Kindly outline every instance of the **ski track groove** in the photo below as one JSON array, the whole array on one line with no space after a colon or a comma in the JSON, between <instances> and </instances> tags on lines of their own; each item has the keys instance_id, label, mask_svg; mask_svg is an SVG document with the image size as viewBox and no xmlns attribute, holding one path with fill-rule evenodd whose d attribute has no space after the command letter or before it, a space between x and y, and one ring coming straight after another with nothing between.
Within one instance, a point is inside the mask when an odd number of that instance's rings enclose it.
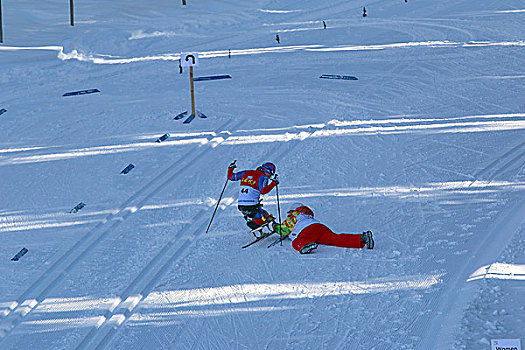
<instances>
[{"instance_id":1,"label":"ski track groove","mask_svg":"<svg viewBox=\"0 0 525 350\"><path fill-rule=\"evenodd\" d=\"M81 238L76 243L51 265L49 269L40 275L40 276L15 302L17 306L6 313L0 326L2 333L0 333L0 346L22 321L27 316L35 309L39 306L49 292L88 254L110 233L134 212L130 207L138 198L140 205L144 203L167 184L185 172L186 168L180 166L180 160L178 159L169 167L145 185L131 196L122 204L117 209L114 213L108 215L102 222L98 224ZM228 121L216 129L216 135L210 136L210 143L225 128L232 124L232 119ZM204 151L193 157L192 160L197 159L210 149L206 147ZM24 306L23 303L29 300L37 301ZM203 146L199 145L191 151L193 152ZM163 179L168 176L168 180ZM157 185L158 181L162 184ZM31 298L31 295L37 295ZM9 322L9 318L13 319Z\"/></svg>"},{"instance_id":2,"label":"ski track groove","mask_svg":"<svg viewBox=\"0 0 525 350\"><path fill-rule=\"evenodd\" d=\"M515 157L502 166L499 170L496 171L492 174L490 182L492 182L496 177L497 176L501 174L505 171L511 166L515 164L520 160L523 162L520 166L521 169L521 167L525 158L525 151L520 154L519 154Z\"/></svg>"},{"instance_id":3,"label":"ski track groove","mask_svg":"<svg viewBox=\"0 0 525 350\"><path fill-rule=\"evenodd\" d=\"M525 144L523 141L522 143L515 146L505 153L497 158L484 168L473 175L474 179L468 187L471 186L483 176L487 176L487 180L490 182L494 181L495 176L504 171L517 160L525 154L522 153L516 157L499 168L496 168L496 170L492 171L497 164L501 162L504 162L516 152L518 152Z\"/></svg>"},{"instance_id":4,"label":"ski track groove","mask_svg":"<svg viewBox=\"0 0 525 350\"><path fill-rule=\"evenodd\" d=\"M138 277L127 287L119 305L111 311L109 310L103 315L105 319L104 323L97 327L92 329L84 338L76 348L77 350L88 349L103 349L110 344L112 340L121 327L125 325L130 317L136 309L140 309L144 299L160 280L172 265L176 261L181 258L184 252L194 241L198 240L202 233L207 222L207 214L209 210L201 210L194 217L192 226L197 226L197 230L193 230L193 232L180 246L175 244L183 237L178 234L174 236L180 238L171 240L167 245L163 247L160 253L140 272ZM266 152L265 157L269 155L276 154L275 159L281 159L290 151L299 146L301 142L311 136L316 131L310 131L306 137L302 135L296 139L283 143L279 143L270 150ZM119 312L124 316L124 320L116 325L110 325L106 323ZM139 302L133 304L123 310L126 300L135 295L140 295ZM146 286L139 291L133 291L139 283ZM175 251L165 260L161 255L165 256L170 249ZM103 330L103 328L108 328L103 336L98 336L98 332ZM179 232L187 232L190 227L189 223ZM155 267L159 261L166 261L161 267ZM153 276L150 280L144 283L143 279ZM103 337L97 344L93 344L97 339ZM231 206L233 204L228 204L222 211Z\"/></svg>"},{"instance_id":5,"label":"ski track groove","mask_svg":"<svg viewBox=\"0 0 525 350\"><path fill-rule=\"evenodd\" d=\"M524 142L513 147L493 161L487 166L474 175L469 177L473 179L469 186L471 186L482 177L486 177L487 181L492 182L496 176L504 172L511 166L517 163L525 155L525 151L514 157L514 154L520 151L525 144ZM402 335L404 345L413 342L410 337L415 334L425 334L426 327L426 323L421 321L429 317L426 311L429 309L437 309L441 303L439 299L441 293L432 293L423 306L418 311L407 327ZM424 262L419 263L419 266L427 266L427 268L435 268L432 259L428 259ZM455 279L450 276L442 276L442 285L446 285ZM424 164L426 160L407 166L409 167L417 165L424 169ZM403 174L407 182L411 184L405 171L407 167L403 165ZM345 344L343 340L334 348L339 348ZM375 346L378 347L380 343L376 343ZM478 250L483 249L483 244ZM422 342L421 338L416 343ZM460 175L467 176L465 174Z\"/></svg>"},{"instance_id":6,"label":"ski track groove","mask_svg":"<svg viewBox=\"0 0 525 350\"><path fill-rule=\"evenodd\" d=\"M257 327L254 321L253 317L251 313L247 313L249 314L249 320L251 327L250 327L252 339L255 339L257 336L257 332L255 331L257 328ZM245 295L243 291L243 286L239 278L237 280L240 289L243 294ZM238 315L239 319L239 321L242 325L242 321ZM241 328L242 330L242 327Z\"/></svg>"},{"instance_id":7,"label":"ski track groove","mask_svg":"<svg viewBox=\"0 0 525 350\"><path fill-rule=\"evenodd\" d=\"M461 284L461 273L454 276L448 274L441 277L442 281L441 285L444 290L442 293L431 293L425 304L414 312L415 317L410 322L402 336L404 340L403 344L409 344L411 335L423 335L427 334L427 338L421 337L416 343L416 348L420 348L422 342L426 341L425 345L428 345L429 337L436 336L440 332L431 332L428 327L428 323L422 321L430 317L426 311L431 310L439 310L438 314L440 319L444 313L445 302L442 298L443 293L448 294L452 292L451 288L447 286L451 283L456 287ZM518 159L525 153L522 153L505 163L503 163L523 146L525 142L513 147L480 171L474 175L475 180L472 181L469 187L477 181L480 176L490 173L493 175L489 177L489 182L494 181L494 176L504 171ZM481 251L487 247L486 241L492 238L488 235L483 239L479 240L473 253L471 253L468 261L471 265ZM421 263L422 269L429 271L435 268L433 258ZM465 264L461 272L467 271L469 264ZM494 227L488 232L495 232L498 228ZM504 217L512 216L512 214L506 213ZM504 164L497 167L500 163ZM504 220L501 218L497 221Z\"/></svg>"},{"instance_id":8,"label":"ski track groove","mask_svg":"<svg viewBox=\"0 0 525 350\"><path fill-rule=\"evenodd\" d=\"M444 281L442 293L434 293L432 309L435 313L428 323L420 322L420 328L424 328L420 334L424 335L418 343L418 348L427 349L452 347L451 343L444 347L439 347L446 340L451 341L454 334L447 333L451 323L446 323L458 316L460 322L464 309L475 293L465 289L469 273L485 262L489 255L492 262L509 243L524 221L520 215L525 209L525 201L521 199L505 210L495 219L487 230L485 236L478 240L470 254L460 269L453 276L449 274L442 277ZM447 309L460 310L460 314L456 311L452 313L444 311ZM471 288L476 290L480 287L472 283ZM498 243L490 243L494 241Z\"/></svg>"},{"instance_id":9,"label":"ski track groove","mask_svg":"<svg viewBox=\"0 0 525 350\"><path fill-rule=\"evenodd\" d=\"M97 331L109 327L111 328L96 347L99 348L108 342L112 334L123 322L116 325L106 325L114 315L124 315L126 321L131 316L132 312L146 296L145 290L152 289L152 280L146 281L147 277L153 275L155 279L159 273L167 269L185 250L194 239L198 238L198 233L206 224L206 214L209 209L202 209L189 221L194 224L188 223L171 239L162 247L157 255L141 270L137 276L121 295L119 304L113 310L109 310L103 315L104 321L100 326L92 328L91 330L77 346L77 349L84 349L91 345L93 338L97 336ZM160 264L182 238L186 238L183 244L171 254L166 264L159 268L155 266ZM155 190L155 193L161 190L168 184L172 182L180 174L175 174ZM209 152L208 148L193 158L190 164L195 164L195 160L201 158ZM126 307L129 299L138 295L139 297L139 302ZM190 231L190 225L195 225L196 222L197 230ZM245 121L244 120L236 124L234 128L240 127ZM184 167L184 172L190 170L192 166ZM142 287L138 287L145 283L147 285L139 291L136 290ZM144 199L141 205L145 203L150 197ZM190 234L183 235L185 232L193 232Z\"/></svg>"}]
</instances>

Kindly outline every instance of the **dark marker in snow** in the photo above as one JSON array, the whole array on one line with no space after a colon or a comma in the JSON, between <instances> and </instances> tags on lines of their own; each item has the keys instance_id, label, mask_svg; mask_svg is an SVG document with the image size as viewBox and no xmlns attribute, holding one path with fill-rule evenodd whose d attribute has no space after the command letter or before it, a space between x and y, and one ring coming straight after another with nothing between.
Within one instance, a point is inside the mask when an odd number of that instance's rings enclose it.
<instances>
[{"instance_id":1,"label":"dark marker in snow","mask_svg":"<svg viewBox=\"0 0 525 350\"><path fill-rule=\"evenodd\" d=\"M62 96L64 97L71 96L83 95L87 94L98 93L101 91L97 89L89 89L87 90L83 90L71 92L64 93Z\"/></svg>"},{"instance_id":2,"label":"dark marker in snow","mask_svg":"<svg viewBox=\"0 0 525 350\"><path fill-rule=\"evenodd\" d=\"M17 261L24 255L28 252L28 249L24 248L23 248L10 260L13 261Z\"/></svg>"},{"instance_id":3,"label":"dark marker in snow","mask_svg":"<svg viewBox=\"0 0 525 350\"><path fill-rule=\"evenodd\" d=\"M157 143L159 143L165 140L171 136L169 135L171 134L167 133L163 135L156 140Z\"/></svg>"},{"instance_id":4,"label":"dark marker in snow","mask_svg":"<svg viewBox=\"0 0 525 350\"><path fill-rule=\"evenodd\" d=\"M175 120L179 120L185 117L188 113L188 111L184 111L186 112L183 112L179 114L174 117Z\"/></svg>"},{"instance_id":5,"label":"dark marker in snow","mask_svg":"<svg viewBox=\"0 0 525 350\"><path fill-rule=\"evenodd\" d=\"M194 82L201 81L219 80L226 79L231 79L231 76L229 75L217 75L215 76L208 76L198 77L194 78Z\"/></svg>"},{"instance_id":6,"label":"dark marker in snow","mask_svg":"<svg viewBox=\"0 0 525 350\"><path fill-rule=\"evenodd\" d=\"M338 75L333 75L323 74L323 75L319 77L322 79L332 79L349 80L358 80L358 78L354 76Z\"/></svg>"},{"instance_id":7,"label":"dark marker in snow","mask_svg":"<svg viewBox=\"0 0 525 350\"><path fill-rule=\"evenodd\" d=\"M203 118L204 119L208 117L199 111L197 111L197 114L199 118Z\"/></svg>"},{"instance_id":8,"label":"dark marker in snow","mask_svg":"<svg viewBox=\"0 0 525 350\"><path fill-rule=\"evenodd\" d=\"M128 171L130 171L135 167L134 165L130 163L127 167L122 170L120 174L126 174L130 172Z\"/></svg>"},{"instance_id":9,"label":"dark marker in snow","mask_svg":"<svg viewBox=\"0 0 525 350\"><path fill-rule=\"evenodd\" d=\"M73 209L71 209L70 213L76 213L84 207L85 207L85 203L81 202L80 203L76 205Z\"/></svg>"}]
</instances>

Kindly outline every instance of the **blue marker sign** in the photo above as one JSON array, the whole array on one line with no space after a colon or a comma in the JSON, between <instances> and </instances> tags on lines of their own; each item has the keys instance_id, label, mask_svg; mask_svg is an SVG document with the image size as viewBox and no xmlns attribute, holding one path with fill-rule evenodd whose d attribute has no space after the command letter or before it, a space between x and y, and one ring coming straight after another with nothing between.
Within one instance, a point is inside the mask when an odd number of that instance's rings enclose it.
<instances>
[{"instance_id":1,"label":"blue marker sign","mask_svg":"<svg viewBox=\"0 0 525 350\"><path fill-rule=\"evenodd\" d=\"M203 81L218 80L227 79L231 79L231 76L229 75L217 75L215 76L208 76L198 77L194 78L194 81Z\"/></svg>"},{"instance_id":2,"label":"blue marker sign","mask_svg":"<svg viewBox=\"0 0 525 350\"><path fill-rule=\"evenodd\" d=\"M348 80L358 80L358 78L354 76L336 75L329 75L323 74L325 75L320 76L320 78L325 79L331 79Z\"/></svg>"},{"instance_id":3,"label":"blue marker sign","mask_svg":"<svg viewBox=\"0 0 525 350\"><path fill-rule=\"evenodd\" d=\"M69 92L63 94L62 96L64 97L69 96L73 96L89 94L96 93L100 93L100 90L96 89L87 89L89 90L84 90Z\"/></svg>"}]
</instances>

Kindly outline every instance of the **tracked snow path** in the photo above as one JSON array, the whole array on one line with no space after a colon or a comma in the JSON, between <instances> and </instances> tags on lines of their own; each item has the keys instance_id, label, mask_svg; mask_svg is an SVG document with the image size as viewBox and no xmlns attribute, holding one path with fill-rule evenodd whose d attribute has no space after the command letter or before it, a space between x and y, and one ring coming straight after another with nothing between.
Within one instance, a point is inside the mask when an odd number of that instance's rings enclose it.
<instances>
[{"instance_id":1,"label":"tracked snow path","mask_svg":"<svg viewBox=\"0 0 525 350\"><path fill-rule=\"evenodd\" d=\"M77 242L28 288L15 303L16 307L7 309L3 314L5 318L1 323L0 344L4 341L9 334L22 322L23 318L29 315L33 309L37 308L42 302L73 269L99 244L116 229L119 225L147 203L149 199L163 189L168 184L178 178L187 169L187 165L196 161L210 150L205 145L202 150L196 150L191 152L189 157L173 164L165 171L157 176L129 198L113 213L109 215L91 231L86 234ZM231 121L217 129L216 134L220 134L228 124L232 124ZM207 143L216 147L217 138L212 137Z\"/></svg>"},{"instance_id":2,"label":"tracked snow path","mask_svg":"<svg viewBox=\"0 0 525 350\"><path fill-rule=\"evenodd\" d=\"M469 258L464 262L455 276L451 276L440 302L436 316L432 320L426 331L426 336L418 348L443 349L453 346L458 336L458 327L464 312L480 288L479 282L469 282L468 280L472 273L481 267L494 263L501 253L514 237L525 222L525 201L522 197L518 199L499 214L495 221L486 229L483 239L479 240L470 250ZM516 145L474 175L476 180L471 183L475 183L480 179L494 181L497 176L502 174L512 166L518 164L523 167L525 142Z\"/></svg>"},{"instance_id":3,"label":"tracked snow path","mask_svg":"<svg viewBox=\"0 0 525 350\"><path fill-rule=\"evenodd\" d=\"M525 221L524 217L525 211L525 200L521 199L517 203L501 213L491 226L487 228L485 236L476 246L472 247L470 256L456 273L448 278L446 290L440 298L440 302L432 321L426 327L426 335L418 347L422 349L445 349L453 346L458 336L458 326L467 307L481 287L480 283L467 281L474 271L481 267L494 263L505 247L509 244Z\"/></svg>"},{"instance_id":4,"label":"tracked snow path","mask_svg":"<svg viewBox=\"0 0 525 350\"><path fill-rule=\"evenodd\" d=\"M152 268L148 265L127 289L123 294L125 296L130 295L117 306L115 310L111 310L114 315L104 315L103 318L106 322L95 327L84 339L77 348L80 349L97 348L103 348L108 345L118 330L134 312L166 273L173 263L178 260L193 240L201 238L205 230L204 228L208 222L210 210L205 210L196 214L194 219L191 220L192 225L185 226L177 236L183 238L180 242L172 241L152 260L152 263L162 264L158 267ZM271 156L278 160L300 144L296 142L292 145L279 143L271 148L265 156L260 160L260 164ZM235 135L230 136L233 140L227 139L223 142L235 145L238 142L242 143L242 137L237 141ZM147 283L145 287L132 295L130 290L137 289L136 285ZM306 139L311 133L303 132L295 138L302 140ZM233 202L229 202L222 210L228 208ZM165 253L165 251L174 250L174 253ZM291 142L294 137L287 137ZM117 316L115 313L121 313Z\"/></svg>"}]
</instances>

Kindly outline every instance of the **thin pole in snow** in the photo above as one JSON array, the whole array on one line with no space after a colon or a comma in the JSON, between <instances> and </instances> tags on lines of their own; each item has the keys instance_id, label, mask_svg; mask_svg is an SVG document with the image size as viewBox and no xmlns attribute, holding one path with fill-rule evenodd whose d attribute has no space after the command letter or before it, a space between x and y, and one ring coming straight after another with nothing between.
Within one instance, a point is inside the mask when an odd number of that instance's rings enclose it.
<instances>
[{"instance_id":1,"label":"thin pole in snow","mask_svg":"<svg viewBox=\"0 0 525 350\"><path fill-rule=\"evenodd\" d=\"M230 179L227 179L223 188L216 206L210 221L208 226L206 230L206 234L207 234L210 228L215 215L218 208L223 195L229 180Z\"/></svg>"},{"instance_id":2,"label":"thin pole in snow","mask_svg":"<svg viewBox=\"0 0 525 350\"><path fill-rule=\"evenodd\" d=\"M1 0L0 1L0 43L3 43L3 39L2 22L2 9Z\"/></svg>"},{"instance_id":3,"label":"thin pole in snow","mask_svg":"<svg viewBox=\"0 0 525 350\"><path fill-rule=\"evenodd\" d=\"M70 0L70 25L73 26L74 26L74 7L73 0Z\"/></svg>"},{"instance_id":4,"label":"thin pole in snow","mask_svg":"<svg viewBox=\"0 0 525 350\"><path fill-rule=\"evenodd\" d=\"M223 195L227 185L229 181L229 178L227 178L227 179L220 195L218 201L208 226L206 231L206 235L207 234L209 230L212 223L214 217L218 208ZM231 164L235 165L236 161L235 159L234 162Z\"/></svg>"},{"instance_id":5,"label":"thin pole in snow","mask_svg":"<svg viewBox=\"0 0 525 350\"><path fill-rule=\"evenodd\" d=\"M280 205L279 196L278 185L276 185L276 191L277 199L278 211L279 225L282 224L281 218ZM282 244L282 239L281 240L281 246ZM280 237L282 238L282 236Z\"/></svg>"}]
</instances>

